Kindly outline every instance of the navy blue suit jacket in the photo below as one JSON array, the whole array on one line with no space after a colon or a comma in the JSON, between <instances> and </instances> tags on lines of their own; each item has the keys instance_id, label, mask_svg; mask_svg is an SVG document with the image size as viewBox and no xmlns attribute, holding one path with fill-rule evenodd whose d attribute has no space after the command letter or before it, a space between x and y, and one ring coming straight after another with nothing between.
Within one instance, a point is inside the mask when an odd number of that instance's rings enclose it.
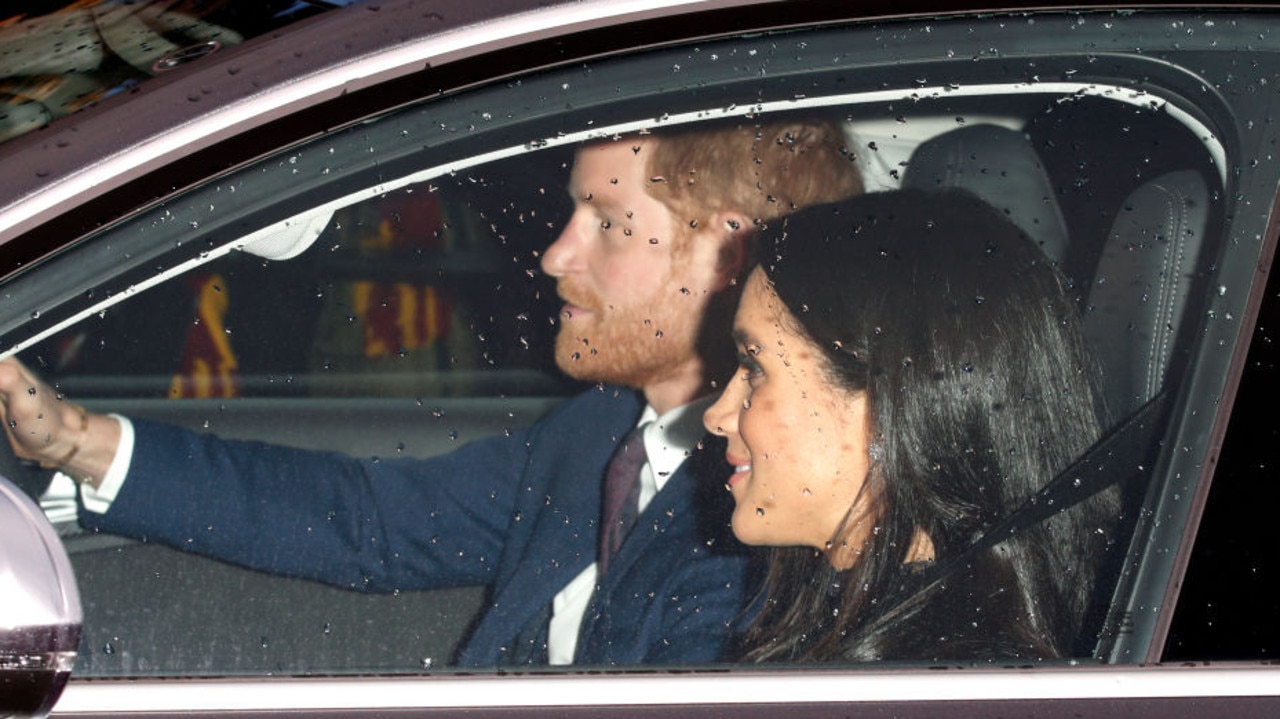
<instances>
[{"instance_id":1,"label":"navy blue suit jacket","mask_svg":"<svg viewBox=\"0 0 1280 719\"><path fill-rule=\"evenodd\" d=\"M527 430L475 442L435 459L358 460L344 455L225 440L164 425L135 420L137 441L128 478L107 514L79 513L86 527L157 541L269 572L313 579L358 590L383 591L486 585L490 603L457 657L462 666L494 666L540 660L516 639L543 620L553 596L595 559L603 471L618 441L635 425L642 407L636 392L617 388L595 388L567 401ZM574 662L595 665L720 661L756 587L744 550L729 533L730 501L719 480L698 475L696 455L676 472L646 509L613 561L584 618Z\"/></svg>"}]
</instances>

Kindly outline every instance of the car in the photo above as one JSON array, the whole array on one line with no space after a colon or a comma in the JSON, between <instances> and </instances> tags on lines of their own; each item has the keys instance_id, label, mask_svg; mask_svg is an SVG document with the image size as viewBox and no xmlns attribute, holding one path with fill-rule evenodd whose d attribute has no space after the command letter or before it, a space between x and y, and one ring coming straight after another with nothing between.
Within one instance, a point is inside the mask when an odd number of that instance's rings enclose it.
<instances>
[{"instance_id":1,"label":"car","mask_svg":"<svg viewBox=\"0 0 1280 719\"><path fill-rule=\"evenodd\" d=\"M375 594L274 576L159 545L78 528L72 484L7 456L2 468L0 576L30 590L0 611L0 710L67 717L292 712L320 716L445 714L792 716L1274 716L1280 707L1276 542L1268 529L1276 497L1277 427L1273 414L1280 288L1272 278L1276 223L1280 15L1255 5L1020 3L952 5L701 0L470 3L369 0L314 4L290 17L235 16L233 2L198 20L235 42L206 39L165 72L129 71L98 57L93 91L48 111L12 102L0 164L0 344L86 407L220 434L367 457L428 456L528 425L583 387L559 374L550 355L559 305L538 261L570 214L565 187L575 147L591 140L672 127L819 112L840 122L869 192L944 184L974 191L1017 222L1073 284L1117 428L1109 453L1085 458L1123 488L1125 536L1103 605L1106 632L1088 655L1061 661L852 665L588 666L482 672L450 666L454 651L488 601L482 586ZM199 11L200 3L97 2L59 11L137 20ZM81 87L53 68L7 86ZM23 21L50 28L70 17L29 9Z\"/></svg>"}]
</instances>

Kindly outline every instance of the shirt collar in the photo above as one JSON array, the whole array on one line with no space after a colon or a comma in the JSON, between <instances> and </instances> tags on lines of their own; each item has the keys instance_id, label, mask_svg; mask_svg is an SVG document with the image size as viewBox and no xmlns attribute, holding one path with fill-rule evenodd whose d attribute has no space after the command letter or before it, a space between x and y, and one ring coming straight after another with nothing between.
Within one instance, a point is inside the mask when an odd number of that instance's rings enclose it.
<instances>
[{"instance_id":1,"label":"shirt collar","mask_svg":"<svg viewBox=\"0 0 1280 719\"><path fill-rule=\"evenodd\" d=\"M644 426L644 443L649 465L653 474L655 489L660 490L685 459L690 456L705 433L702 423L702 414L714 402L715 396L708 396L668 411L660 416L652 406L647 404L636 426Z\"/></svg>"}]
</instances>

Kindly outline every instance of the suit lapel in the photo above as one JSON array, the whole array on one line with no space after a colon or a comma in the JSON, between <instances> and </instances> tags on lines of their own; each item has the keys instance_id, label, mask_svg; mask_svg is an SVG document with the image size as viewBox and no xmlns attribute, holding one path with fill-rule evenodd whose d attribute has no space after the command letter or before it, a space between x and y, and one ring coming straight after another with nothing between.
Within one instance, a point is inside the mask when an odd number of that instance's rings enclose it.
<instances>
[{"instance_id":1,"label":"suit lapel","mask_svg":"<svg viewBox=\"0 0 1280 719\"><path fill-rule=\"evenodd\" d=\"M523 534L524 539L511 543L511 549L519 549L503 559L503 569L494 588L491 608L476 631L477 639L485 631L503 645L544 612L558 592L595 560L604 469L618 440L636 423L641 407L633 392L624 389L616 397L609 388L598 398L573 409L572 415L563 422L548 422L539 435L530 439L534 448L525 472L526 495L519 504L522 522L530 522L528 530L513 526L512 535Z\"/></svg>"},{"instance_id":2,"label":"suit lapel","mask_svg":"<svg viewBox=\"0 0 1280 719\"><path fill-rule=\"evenodd\" d=\"M611 561L610 570L604 578L602 589L607 592L615 588L622 579L626 578L637 561L644 556L649 549L677 525L693 521L692 515L697 509L693 500L696 478L689 470L690 462L686 460L654 497L623 542L618 553Z\"/></svg>"}]
</instances>

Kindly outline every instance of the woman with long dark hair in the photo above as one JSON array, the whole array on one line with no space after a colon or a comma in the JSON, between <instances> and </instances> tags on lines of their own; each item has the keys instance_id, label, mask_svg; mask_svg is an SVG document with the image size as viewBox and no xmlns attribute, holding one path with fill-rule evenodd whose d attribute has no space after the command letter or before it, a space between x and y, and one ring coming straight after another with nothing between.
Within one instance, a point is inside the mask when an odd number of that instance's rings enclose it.
<instances>
[{"instance_id":1,"label":"woman with long dark hair","mask_svg":"<svg viewBox=\"0 0 1280 719\"><path fill-rule=\"evenodd\" d=\"M875 193L797 213L763 238L761 261L748 277L735 322L740 368L703 419L709 431L727 436L734 533L747 544L774 546L763 605L746 639L745 658L756 661L979 660L1046 658L1087 654L1097 628L1088 616L1102 556L1111 544L1118 500L1109 490L968 558L965 551L1096 441L1100 433L1102 408L1093 384L1096 371L1082 340L1079 316L1060 275L1032 242L999 212L964 191Z\"/></svg>"}]
</instances>

